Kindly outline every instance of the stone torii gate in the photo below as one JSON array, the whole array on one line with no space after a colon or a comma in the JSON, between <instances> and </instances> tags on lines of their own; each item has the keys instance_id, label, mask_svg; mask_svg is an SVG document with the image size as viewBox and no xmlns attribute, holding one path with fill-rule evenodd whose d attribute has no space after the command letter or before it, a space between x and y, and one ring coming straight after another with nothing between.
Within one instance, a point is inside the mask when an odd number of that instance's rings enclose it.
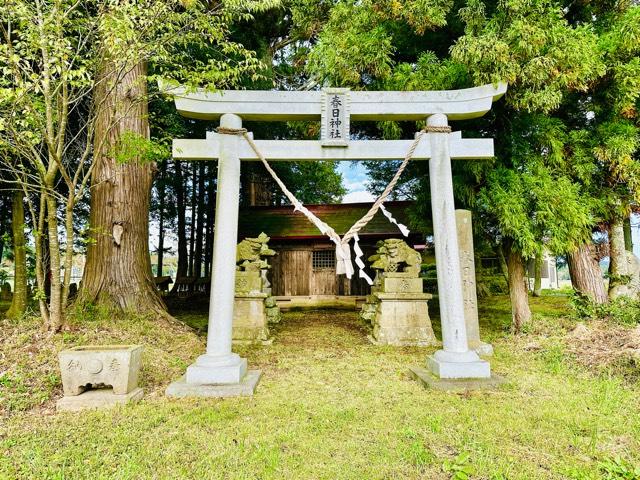
<instances>
[{"instance_id":1,"label":"stone torii gate","mask_svg":"<svg viewBox=\"0 0 640 480\"><path fill-rule=\"evenodd\" d=\"M506 84L499 84L452 91L352 91L334 88L308 92L254 91L191 92L183 87L162 87L164 92L173 96L178 112L189 118L220 121L220 126L226 129L241 129L243 120L277 121L321 119L321 140L255 140L256 147L270 161L371 160L398 160L405 156L414 140L350 140L350 121L379 120L427 121L430 131L417 147L413 156L414 161L429 161L430 181L438 288L442 327L443 347L426 361L430 370L436 377L451 379L491 377L490 366L468 347L465 320L450 159L475 159L490 158L494 156L493 139L462 139L460 132L448 133L448 121L477 118L488 112L494 102L506 92ZM259 161L258 156L245 139L240 136L208 132L206 139L174 139L173 155L176 160L218 160L218 174L207 349L187 370L185 377L169 386L167 394L173 396L227 396L252 394L261 372L247 370L247 361L232 352L232 326L234 302L235 256L238 226L241 161Z\"/></svg>"}]
</instances>

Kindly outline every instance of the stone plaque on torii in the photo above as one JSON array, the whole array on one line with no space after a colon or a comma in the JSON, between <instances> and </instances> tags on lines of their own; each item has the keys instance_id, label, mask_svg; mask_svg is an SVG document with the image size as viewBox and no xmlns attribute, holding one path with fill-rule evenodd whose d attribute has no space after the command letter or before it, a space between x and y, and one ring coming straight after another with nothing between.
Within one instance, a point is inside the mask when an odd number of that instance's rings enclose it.
<instances>
[{"instance_id":1,"label":"stone plaque on torii","mask_svg":"<svg viewBox=\"0 0 640 480\"><path fill-rule=\"evenodd\" d=\"M205 120L219 120L221 128L229 130L241 129L243 120L277 121L300 120L321 120L321 140L254 140L255 145L268 161L373 160L398 160L405 156L414 140L349 140L349 127L351 121L380 120L427 121L427 136L418 145L412 157L416 161L429 160L431 196L437 276L443 343L443 348L428 359L429 370L439 378L490 378L490 363L480 359L468 346L464 315L464 305L450 159L486 159L494 156L493 139L463 139L460 132L447 132L448 120L462 120L480 117L490 110L493 102L507 92L505 83L451 91L350 91L346 89L328 89L308 92L252 91L189 92L186 88L161 86L164 92L173 96L178 111L186 117ZM218 174L207 349L188 369L184 379L171 385L166 394L177 396L221 396L251 394L259 376L254 372L247 373L247 362L232 351L232 326L234 299L235 257L238 223L241 161L260 161L256 151L241 136L209 132L205 139L174 139L172 156L177 160L218 160Z\"/></svg>"}]
</instances>

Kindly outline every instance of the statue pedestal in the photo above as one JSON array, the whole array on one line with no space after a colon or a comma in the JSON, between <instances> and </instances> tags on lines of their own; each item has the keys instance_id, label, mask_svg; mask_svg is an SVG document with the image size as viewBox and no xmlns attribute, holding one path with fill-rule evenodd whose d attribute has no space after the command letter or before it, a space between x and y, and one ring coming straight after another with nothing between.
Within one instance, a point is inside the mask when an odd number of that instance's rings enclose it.
<instances>
[{"instance_id":1,"label":"statue pedestal","mask_svg":"<svg viewBox=\"0 0 640 480\"><path fill-rule=\"evenodd\" d=\"M234 343L270 343L268 324L265 306L265 300L268 295L261 293L250 293L242 294L236 293L235 298L232 337Z\"/></svg>"},{"instance_id":2,"label":"statue pedestal","mask_svg":"<svg viewBox=\"0 0 640 480\"><path fill-rule=\"evenodd\" d=\"M428 310L428 300L433 296L422 292L422 280L411 273L386 273L382 274L362 310L361 317L366 321L370 322L373 330L371 340L375 343L381 345L410 346L425 346L438 344L433 332Z\"/></svg>"},{"instance_id":3,"label":"statue pedestal","mask_svg":"<svg viewBox=\"0 0 640 480\"><path fill-rule=\"evenodd\" d=\"M268 324L280 322L280 311L275 303L275 299L264 292L263 279L259 271L237 271L236 276L236 288L233 319L232 336L234 343L249 344L267 344L271 343Z\"/></svg>"}]
</instances>

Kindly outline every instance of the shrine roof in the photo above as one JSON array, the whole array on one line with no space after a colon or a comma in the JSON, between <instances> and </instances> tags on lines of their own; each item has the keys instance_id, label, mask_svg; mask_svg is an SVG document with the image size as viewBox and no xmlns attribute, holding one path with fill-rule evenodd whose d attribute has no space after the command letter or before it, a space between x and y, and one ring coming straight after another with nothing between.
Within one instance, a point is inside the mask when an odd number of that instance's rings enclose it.
<instances>
[{"instance_id":1,"label":"shrine roof","mask_svg":"<svg viewBox=\"0 0 640 480\"><path fill-rule=\"evenodd\" d=\"M291 205L284 206L260 206L244 207L240 209L239 218L239 239L250 237L256 237L263 231L274 240L302 240L327 239L302 213L294 211ZM349 203L345 204L332 204L304 205L327 224L334 228L339 235L346 233L350 227L368 211L373 203ZM397 226L391 223L379 210L359 235L361 238L397 236L402 235ZM384 205L397 221L410 227L407 209L414 203L409 201L387 201ZM423 236L418 232L412 231L411 236Z\"/></svg>"}]
</instances>

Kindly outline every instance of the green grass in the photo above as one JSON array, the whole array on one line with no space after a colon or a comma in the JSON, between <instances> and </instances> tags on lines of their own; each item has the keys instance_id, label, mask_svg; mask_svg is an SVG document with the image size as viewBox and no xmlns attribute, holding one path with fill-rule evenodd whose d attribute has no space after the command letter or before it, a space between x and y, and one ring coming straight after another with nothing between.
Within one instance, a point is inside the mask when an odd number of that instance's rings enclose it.
<instances>
[{"instance_id":1,"label":"green grass","mask_svg":"<svg viewBox=\"0 0 640 480\"><path fill-rule=\"evenodd\" d=\"M6 410L0 421L0 478L111 479L156 478L303 479L449 479L457 472L472 471L471 479L584 479L633 478L632 466L640 464L640 388L618 377L595 374L581 367L566 350L566 299L545 297L532 300L536 320L527 335L514 337L508 333L508 299L494 297L483 302L481 309L486 335L495 345L492 369L509 381L499 391L452 394L427 390L407 376L407 366L422 364L432 349L379 347L369 344L355 312L327 311L290 312L273 331L275 342L270 346L237 348L251 366L264 372L255 397L220 400L168 400L161 392L204 347L203 339L176 326L141 322L135 327L97 325L74 332L71 343L94 340L96 332L116 336L124 341L136 337L147 346L143 384L148 396L139 404L104 412L53 414L50 399L24 409ZM22 330L25 341L2 346L13 359L28 351L31 337ZM43 357L68 342L52 341L52 346L41 350L38 362L56 363ZM190 313L181 319L202 330L205 316Z\"/></svg>"}]
</instances>

